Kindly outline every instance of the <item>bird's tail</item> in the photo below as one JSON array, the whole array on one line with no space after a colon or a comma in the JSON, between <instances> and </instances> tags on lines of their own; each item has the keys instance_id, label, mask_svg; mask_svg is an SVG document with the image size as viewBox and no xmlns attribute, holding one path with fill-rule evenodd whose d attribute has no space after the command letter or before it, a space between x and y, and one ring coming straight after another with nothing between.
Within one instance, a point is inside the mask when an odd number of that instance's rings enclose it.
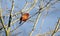
<instances>
[{"instance_id":1,"label":"bird's tail","mask_svg":"<svg viewBox=\"0 0 60 36\"><path fill-rule=\"evenodd\" d=\"M1 31L3 28L0 28Z\"/></svg>"},{"instance_id":2,"label":"bird's tail","mask_svg":"<svg viewBox=\"0 0 60 36\"><path fill-rule=\"evenodd\" d=\"M19 24L21 24L23 22L20 20Z\"/></svg>"}]
</instances>

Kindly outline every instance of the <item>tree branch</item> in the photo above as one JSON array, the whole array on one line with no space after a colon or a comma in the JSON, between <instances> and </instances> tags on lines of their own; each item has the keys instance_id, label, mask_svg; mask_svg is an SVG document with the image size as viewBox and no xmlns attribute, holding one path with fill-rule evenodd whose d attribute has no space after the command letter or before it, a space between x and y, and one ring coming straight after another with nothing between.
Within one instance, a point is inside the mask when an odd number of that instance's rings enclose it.
<instances>
[{"instance_id":1,"label":"tree branch","mask_svg":"<svg viewBox=\"0 0 60 36\"><path fill-rule=\"evenodd\" d=\"M60 23L60 19L58 19L58 21L56 25L55 29L51 35L51 36L55 36L53 35L58 31Z\"/></svg>"}]
</instances>

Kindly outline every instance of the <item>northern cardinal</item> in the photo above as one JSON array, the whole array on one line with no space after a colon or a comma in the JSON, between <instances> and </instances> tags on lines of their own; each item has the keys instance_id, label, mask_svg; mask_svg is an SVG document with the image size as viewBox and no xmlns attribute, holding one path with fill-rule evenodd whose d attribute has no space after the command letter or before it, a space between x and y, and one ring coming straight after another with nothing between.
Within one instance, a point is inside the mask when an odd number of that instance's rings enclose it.
<instances>
[{"instance_id":1,"label":"northern cardinal","mask_svg":"<svg viewBox=\"0 0 60 36\"><path fill-rule=\"evenodd\" d=\"M20 19L20 23L19 24L23 21L25 22L29 17L29 13L26 13L22 14L22 15Z\"/></svg>"}]
</instances>

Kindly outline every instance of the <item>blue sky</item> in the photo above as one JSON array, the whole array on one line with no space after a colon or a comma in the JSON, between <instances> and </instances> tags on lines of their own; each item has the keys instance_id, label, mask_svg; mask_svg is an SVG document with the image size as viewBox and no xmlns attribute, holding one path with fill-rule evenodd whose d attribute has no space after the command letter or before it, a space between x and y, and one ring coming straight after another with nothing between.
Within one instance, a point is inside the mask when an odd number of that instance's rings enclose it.
<instances>
[{"instance_id":1,"label":"blue sky","mask_svg":"<svg viewBox=\"0 0 60 36\"><path fill-rule=\"evenodd\" d=\"M42 29L40 29L40 25L44 16L42 15L45 15L46 10L44 10L41 17L40 18L35 30L33 34L33 36L34 36L39 33L41 33L41 34L49 31L54 29L55 26L57 22L58 18L60 18L60 2L57 3L50 7L50 9L48 11L48 15L44 18L45 20L44 19L44 24L42 25ZM11 33L14 34L15 34L16 31L16 33L19 32L21 30L22 33L17 36L21 36L19 35L24 36L29 36L29 34L31 31L33 27L34 23L29 21L26 22L16 30L13 32ZM10 0L2 0L2 7L4 11L2 12L4 12L3 15L8 14L9 14L9 11L7 11L11 9L11 4ZM25 0L13 0L15 1L14 12L13 13L17 12L23 8L25 3L26 3ZM34 10L33 8L30 12L30 15L34 14L37 10L35 7ZM19 25L19 20L18 22L16 22L14 26L13 25L11 30L15 28L15 27ZM6 17L5 22L6 25L8 23L8 19ZM36 18L37 15L33 17L32 16L31 20ZM20 15L16 17L15 16L15 20L17 17L20 17ZM36 5L37 7L39 3L37 3ZM28 0L26 0L29 2L32 2ZM4 9L6 8L6 5L8 9ZM46 2L45 1L45 3L46 3ZM17 7L18 7L18 8L17 9ZM6 19L7 19L7 20L6 21ZM35 21L35 20L34 19L34 21Z\"/></svg>"}]
</instances>

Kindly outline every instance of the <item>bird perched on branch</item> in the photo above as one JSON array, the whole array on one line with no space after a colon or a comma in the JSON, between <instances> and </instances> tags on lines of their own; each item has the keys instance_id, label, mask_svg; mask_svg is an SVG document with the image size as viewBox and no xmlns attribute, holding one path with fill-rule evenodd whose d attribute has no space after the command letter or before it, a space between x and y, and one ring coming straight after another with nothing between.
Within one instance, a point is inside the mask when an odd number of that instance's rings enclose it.
<instances>
[{"instance_id":1,"label":"bird perched on branch","mask_svg":"<svg viewBox=\"0 0 60 36\"><path fill-rule=\"evenodd\" d=\"M26 13L22 14L22 15L20 19L20 23L19 24L23 21L23 22L27 21L29 17L29 13Z\"/></svg>"}]
</instances>

